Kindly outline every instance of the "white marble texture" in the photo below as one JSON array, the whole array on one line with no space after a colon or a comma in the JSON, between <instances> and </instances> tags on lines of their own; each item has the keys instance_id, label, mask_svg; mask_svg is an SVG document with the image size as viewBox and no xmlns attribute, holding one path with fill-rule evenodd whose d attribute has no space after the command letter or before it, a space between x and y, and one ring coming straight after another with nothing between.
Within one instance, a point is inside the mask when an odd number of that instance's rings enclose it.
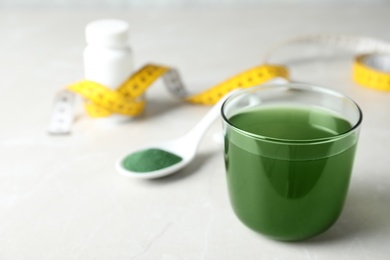
<instances>
[{"instance_id":1,"label":"white marble texture","mask_svg":"<svg viewBox=\"0 0 390 260\"><path fill-rule=\"evenodd\" d=\"M53 137L46 134L53 96L58 89L82 78L82 51L85 45L83 31L86 23L95 19L108 17L126 19L131 25L131 35L137 68L149 61L178 67L190 91L197 92L259 63L264 52L273 44L292 36L317 32L354 34L375 37L389 42L390 7L332 7L288 7L287 8L267 7L256 9L219 10L215 8L208 10L89 10L78 11L66 10L0 10L0 17L0 109L1 113L0 150L0 259L311 259L390 259L390 169L389 165L390 133L390 93L378 92L358 86L352 82L350 74L352 55L337 51L321 51L311 48L289 51L278 58L290 64L292 79L328 86L347 94L358 102L364 113L363 127L349 194L343 213L337 223L324 234L305 242L286 243L270 240L247 229L234 215L228 201L221 145L214 142L213 134L220 131L220 122L215 124L202 143L198 157L189 167L173 176L158 180L148 181L129 179L117 174L113 168L116 158L132 148L151 142L175 137L186 132L204 115L208 108L181 103L168 95L160 81L146 94L149 101L145 114L128 124L112 126L81 116L75 125L71 136Z\"/></svg>"}]
</instances>

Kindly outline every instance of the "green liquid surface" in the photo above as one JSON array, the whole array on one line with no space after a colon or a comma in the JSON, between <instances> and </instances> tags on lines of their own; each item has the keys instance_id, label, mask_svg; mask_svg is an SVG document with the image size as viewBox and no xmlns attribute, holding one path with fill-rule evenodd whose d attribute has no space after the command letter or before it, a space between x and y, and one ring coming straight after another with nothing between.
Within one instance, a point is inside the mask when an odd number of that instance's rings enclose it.
<instances>
[{"instance_id":1,"label":"green liquid surface","mask_svg":"<svg viewBox=\"0 0 390 260\"><path fill-rule=\"evenodd\" d=\"M336 221L342 209L347 191L352 168L357 136L351 135L334 140L319 144L309 144L307 140L330 138L348 131L351 127L349 122L334 114L321 109L287 106L250 109L230 117L229 121L237 128L262 137L255 138L228 126L225 138L225 158L230 199L235 212L242 222L251 228L275 239L286 240L299 240L308 238L324 231ZM294 141L270 142L266 141L264 137ZM293 143L298 140L302 140L301 144Z\"/></svg>"}]
</instances>

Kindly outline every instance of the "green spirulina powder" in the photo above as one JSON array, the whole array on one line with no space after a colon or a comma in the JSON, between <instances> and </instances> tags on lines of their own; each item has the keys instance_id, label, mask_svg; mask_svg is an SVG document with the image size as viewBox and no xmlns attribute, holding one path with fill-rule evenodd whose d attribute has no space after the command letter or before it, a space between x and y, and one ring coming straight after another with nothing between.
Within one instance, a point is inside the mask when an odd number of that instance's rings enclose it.
<instances>
[{"instance_id":1,"label":"green spirulina powder","mask_svg":"<svg viewBox=\"0 0 390 260\"><path fill-rule=\"evenodd\" d=\"M125 158L123 164L126 169L135 172L148 172L162 169L170 166L182 161L182 158L172 153L159 149L147 149L137 152L133 153Z\"/></svg>"}]
</instances>

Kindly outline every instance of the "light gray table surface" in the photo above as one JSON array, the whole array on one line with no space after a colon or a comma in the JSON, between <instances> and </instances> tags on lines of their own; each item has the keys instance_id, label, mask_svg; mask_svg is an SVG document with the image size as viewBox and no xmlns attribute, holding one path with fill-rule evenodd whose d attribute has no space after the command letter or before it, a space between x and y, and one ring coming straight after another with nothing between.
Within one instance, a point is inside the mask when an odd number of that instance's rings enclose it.
<instances>
[{"instance_id":1,"label":"light gray table surface","mask_svg":"<svg viewBox=\"0 0 390 260\"><path fill-rule=\"evenodd\" d=\"M316 46L288 48L279 53L279 61L289 65L292 79L325 86L349 95L360 105L364 113L364 120L349 193L342 215L334 226L323 234L308 241L292 243L274 241L253 232L240 223L233 213L228 199L221 143L215 138L221 131L221 121L217 122L208 133L200 147L196 160L187 168L170 177L151 181L130 179L115 173L114 162L119 156L144 144L176 137L186 133L210 108L185 103L170 96L161 82L157 82L147 93L148 104L143 115L127 124L117 125L91 119L81 113L74 125L72 134L68 136L51 136L46 133L54 94L66 85L83 78L82 53L84 46L84 27L88 21L103 18L118 18L127 20L131 26L131 40L137 68L149 62L173 66L178 68L189 90L194 93L218 83L237 73L261 63L261 57L270 46L291 37L311 33L341 33L372 37L390 42L390 7L357 5L345 6L296 7L225 10L214 9L180 10L0 10L0 106L1 116L0 143L0 259L314 259L390 259L390 130L390 93L374 91L357 85L350 79L353 54Z\"/></svg>"}]
</instances>

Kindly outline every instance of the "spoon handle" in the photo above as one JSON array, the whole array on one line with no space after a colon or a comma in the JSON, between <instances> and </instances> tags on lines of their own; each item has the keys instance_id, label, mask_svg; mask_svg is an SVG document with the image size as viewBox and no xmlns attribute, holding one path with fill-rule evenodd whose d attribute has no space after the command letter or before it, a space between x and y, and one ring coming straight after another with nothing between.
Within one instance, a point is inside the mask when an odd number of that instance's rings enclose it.
<instances>
[{"instance_id":1,"label":"spoon handle","mask_svg":"<svg viewBox=\"0 0 390 260\"><path fill-rule=\"evenodd\" d=\"M193 145L197 150L197 148L201 140L208 129L212 124L218 118L221 113L221 108L226 99L233 94L241 90L240 89L236 89L232 91L231 91L221 98L208 112L197 124L194 128L183 137L186 141L187 146Z\"/></svg>"}]
</instances>

